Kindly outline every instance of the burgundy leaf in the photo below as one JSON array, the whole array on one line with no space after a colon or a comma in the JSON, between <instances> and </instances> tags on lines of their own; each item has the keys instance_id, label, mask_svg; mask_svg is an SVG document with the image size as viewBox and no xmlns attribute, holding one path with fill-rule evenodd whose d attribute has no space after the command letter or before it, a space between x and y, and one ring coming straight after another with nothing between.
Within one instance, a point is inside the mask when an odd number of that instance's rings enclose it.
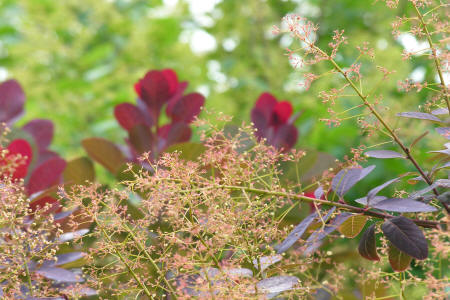
<instances>
[{"instance_id":1,"label":"burgundy leaf","mask_svg":"<svg viewBox=\"0 0 450 300\"><path fill-rule=\"evenodd\" d=\"M298 131L293 124L284 124L279 127L275 132L271 144L275 147L279 149L283 148L285 152L291 149L296 144L298 136Z\"/></svg>"},{"instance_id":2,"label":"burgundy leaf","mask_svg":"<svg viewBox=\"0 0 450 300\"><path fill-rule=\"evenodd\" d=\"M181 143L189 141L191 134L191 130L188 125L182 122L178 122L176 123L168 124L160 128L158 132L159 141L158 144L158 151L160 152L170 146L174 144Z\"/></svg>"},{"instance_id":3,"label":"burgundy leaf","mask_svg":"<svg viewBox=\"0 0 450 300\"><path fill-rule=\"evenodd\" d=\"M380 260L376 250L375 229L375 224L372 224L363 234L361 238L359 243L358 250L361 256L369 260L378 261Z\"/></svg>"},{"instance_id":4,"label":"burgundy leaf","mask_svg":"<svg viewBox=\"0 0 450 300\"><path fill-rule=\"evenodd\" d=\"M66 163L63 159L59 158L55 158L47 161L42 164L35 169L32 173L27 184L27 191L29 195L31 195L37 192L42 191L58 183L64 170Z\"/></svg>"},{"instance_id":5,"label":"burgundy leaf","mask_svg":"<svg viewBox=\"0 0 450 300\"><path fill-rule=\"evenodd\" d=\"M41 213L45 214L53 214L61 212L62 208L62 207L59 201L53 197L49 196L44 196L46 197L39 198L32 201L29 205L31 210L34 212L38 210L42 210L47 205L50 207L44 212Z\"/></svg>"},{"instance_id":6,"label":"burgundy leaf","mask_svg":"<svg viewBox=\"0 0 450 300\"><path fill-rule=\"evenodd\" d=\"M182 98L171 100L168 104L166 111L167 115L175 122L182 121L180 122L191 123L200 112L205 100L203 95L196 93L192 93L182 97Z\"/></svg>"},{"instance_id":7,"label":"burgundy leaf","mask_svg":"<svg viewBox=\"0 0 450 300\"><path fill-rule=\"evenodd\" d=\"M435 129L437 133L438 133L447 139L450 140L450 127L439 127Z\"/></svg>"},{"instance_id":8,"label":"burgundy leaf","mask_svg":"<svg viewBox=\"0 0 450 300\"><path fill-rule=\"evenodd\" d=\"M143 79L140 80L136 87L136 89L140 97L146 104L149 108L153 115L157 115L160 111L162 106L173 96L176 91L176 76L177 75L173 76L172 72L168 71L168 72L152 70L152 71L147 72Z\"/></svg>"},{"instance_id":9,"label":"burgundy leaf","mask_svg":"<svg viewBox=\"0 0 450 300\"><path fill-rule=\"evenodd\" d=\"M438 122L442 122L442 120L431 114L419 112L404 112L400 113L397 113L397 116L401 116L402 117L419 119L428 120Z\"/></svg>"},{"instance_id":10,"label":"burgundy leaf","mask_svg":"<svg viewBox=\"0 0 450 300\"><path fill-rule=\"evenodd\" d=\"M130 103L122 103L114 107L114 114L116 119L122 128L128 131L132 128L137 125L147 124L149 126L153 125L153 120L145 117L144 115L138 107Z\"/></svg>"},{"instance_id":11,"label":"burgundy leaf","mask_svg":"<svg viewBox=\"0 0 450 300\"><path fill-rule=\"evenodd\" d=\"M388 240L401 251L417 259L422 260L428 257L428 246L427 241L422 232L416 224L411 220L405 217L401 216L397 216L387 220L382 224L382 230Z\"/></svg>"},{"instance_id":12,"label":"burgundy leaf","mask_svg":"<svg viewBox=\"0 0 450 300\"><path fill-rule=\"evenodd\" d=\"M45 149L49 146L53 138L54 132L54 127L53 123L49 120L41 119L36 119L29 122L22 128L31 135L40 150Z\"/></svg>"},{"instance_id":13,"label":"burgundy leaf","mask_svg":"<svg viewBox=\"0 0 450 300\"><path fill-rule=\"evenodd\" d=\"M384 159L387 158L404 158L404 156L402 154L395 151L387 150L372 150L374 151L369 151L365 152L365 155L369 157L380 158Z\"/></svg>"},{"instance_id":14,"label":"burgundy leaf","mask_svg":"<svg viewBox=\"0 0 450 300\"><path fill-rule=\"evenodd\" d=\"M129 140L134 149L138 155L143 153L146 152L152 151L154 146L155 140L155 138L151 131L149 127L144 125L137 125L132 128L129 132Z\"/></svg>"},{"instance_id":15,"label":"burgundy leaf","mask_svg":"<svg viewBox=\"0 0 450 300\"><path fill-rule=\"evenodd\" d=\"M37 156L36 166L38 166L47 161L48 160L56 158L60 158L59 154L53 151L52 151L46 149L39 151L39 152Z\"/></svg>"},{"instance_id":16,"label":"burgundy leaf","mask_svg":"<svg viewBox=\"0 0 450 300\"><path fill-rule=\"evenodd\" d=\"M275 107L277 104L277 100L274 96L269 93L266 92L261 94L256 103L252 111L252 122L256 124L256 123L253 119L253 114L254 112L258 112L260 113L262 118L264 118L267 122L267 123L271 121L273 111Z\"/></svg>"},{"instance_id":17,"label":"burgundy leaf","mask_svg":"<svg viewBox=\"0 0 450 300\"><path fill-rule=\"evenodd\" d=\"M0 84L0 122L11 123L16 118L23 112L23 108L25 101L25 96L24 92L19 83L15 80L9 80Z\"/></svg>"}]
</instances>

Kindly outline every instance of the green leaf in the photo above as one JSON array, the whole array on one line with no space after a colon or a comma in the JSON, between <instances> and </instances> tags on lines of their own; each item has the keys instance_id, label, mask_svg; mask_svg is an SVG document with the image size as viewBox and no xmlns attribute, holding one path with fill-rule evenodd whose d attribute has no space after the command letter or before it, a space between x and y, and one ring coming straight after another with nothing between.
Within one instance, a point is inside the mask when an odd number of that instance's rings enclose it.
<instances>
[{"instance_id":1,"label":"green leaf","mask_svg":"<svg viewBox=\"0 0 450 300\"><path fill-rule=\"evenodd\" d=\"M170 147L165 150L165 152L173 152L177 151L180 152L180 158L184 159L185 160L195 161L205 150L205 148L203 144L191 142L187 142L185 143L177 144Z\"/></svg>"},{"instance_id":2,"label":"green leaf","mask_svg":"<svg viewBox=\"0 0 450 300\"><path fill-rule=\"evenodd\" d=\"M97 137L93 137L82 140L82 145L88 154L90 158L99 163L111 172L116 174L119 169L127 160L126 158L117 146L111 142L105 139Z\"/></svg>"},{"instance_id":3,"label":"green leaf","mask_svg":"<svg viewBox=\"0 0 450 300\"><path fill-rule=\"evenodd\" d=\"M363 215L354 215L342 223L342 224L338 229L339 232L345 236L349 238L353 238L357 236L365 226L367 220L367 216Z\"/></svg>"},{"instance_id":4,"label":"green leaf","mask_svg":"<svg viewBox=\"0 0 450 300\"><path fill-rule=\"evenodd\" d=\"M390 242L388 244L388 255L390 264L393 269L394 270L400 272L406 270L410 265L412 258L412 257L405 253L401 251Z\"/></svg>"},{"instance_id":5,"label":"green leaf","mask_svg":"<svg viewBox=\"0 0 450 300\"><path fill-rule=\"evenodd\" d=\"M360 240L358 250L361 256L369 260L378 261L380 260L376 250L375 228L375 224L372 224L363 234L363 235Z\"/></svg>"},{"instance_id":6,"label":"green leaf","mask_svg":"<svg viewBox=\"0 0 450 300\"><path fill-rule=\"evenodd\" d=\"M85 184L86 181L93 182L95 179L95 172L94 167L92 162L89 158L85 157L81 157L72 160L68 162L65 169L63 174L64 178L64 181L70 184Z\"/></svg>"}]
</instances>

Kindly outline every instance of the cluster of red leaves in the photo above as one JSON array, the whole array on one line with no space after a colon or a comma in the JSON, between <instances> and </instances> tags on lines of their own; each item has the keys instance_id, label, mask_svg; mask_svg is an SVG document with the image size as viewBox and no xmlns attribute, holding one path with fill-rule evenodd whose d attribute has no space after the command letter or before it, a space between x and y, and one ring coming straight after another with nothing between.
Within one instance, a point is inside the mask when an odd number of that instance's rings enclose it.
<instances>
[{"instance_id":1,"label":"cluster of red leaves","mask_svg":"<svg viewBox=\"0 0 450 300\"><path fill-rule=\"evenodd\" d=\"M176 73L170 69L160 70L152 70L146 73L144 77L136 83L134 87L138 97L136 105L129 103L123 103L116 106L114 113L119 124L127 131L129 135L126 141L129 146L130 154L132 160L136 160L139 155L145 152L151 152L153 159L170 146L177 143L188 142L192 133L189 125L199 113L204 103L204 96L198 93L191 93L183 95L187 87L187 82L179 82ZM166 114L170 122L161 126L159 122L164 105Z\"/></svg>"},{"instance_id":2,"label":"cluster of red leaves","mask_svg":"<svg viewBox=\"0 0 450 300\"><path fill-rule=\"evenodd\" d=\"M0 158L0 166L2 166L1 177L7 176L11 176L13 180L23 179L25 182L25 188L27 195L33 199L29 206L34 211L40 207L44 207L47 203L51 206L51 210L47 213L56 213L61 211L62 207L59 202L55 197L48 195L47 191L56 185L62 182L62 175L67 163L58 154L48 149L53 137L54 131L54 127L51 121L43 119L34 119L24 125L21 130L27 138L13 139L6 148L0 150L6 150ZM25 100L25 95L23 90L18 82L14 80L9 80L0 84L0 121L10 126L19 118L23 111Z\"/></svg>"},{"instance_id":3,"label":"cluster of red leaves","mask_svg":"<svg viewBox=\"0 0 450 300\"><path fill-rule=\"evenodd\" d=\"M284 151L290 150L296 143L298 136L298 131L293 124L294 118L292 118L293 108L291 103L287 101L279 101L272 95L268 93L264 93L260 95L251 112L251 119L256 129L255 135L261 139L266 139L269 144L279 149L284 149Z\"/></svg>"}]
</instances>

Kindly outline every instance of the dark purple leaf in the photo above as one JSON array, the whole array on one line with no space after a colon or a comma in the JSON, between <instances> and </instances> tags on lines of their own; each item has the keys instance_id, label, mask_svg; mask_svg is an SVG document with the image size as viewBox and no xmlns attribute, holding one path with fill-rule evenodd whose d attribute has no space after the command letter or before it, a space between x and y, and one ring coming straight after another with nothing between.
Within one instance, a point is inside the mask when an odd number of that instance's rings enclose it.
<instances>
[{"instance_id":1,"label":"dark purple leaf","mask_svg":"<svg viewBox=\"0 0 450 300\"><path fill-rule=\"evenodd\" d=\"M116 119L122 128L128 131L134 127L138 125L142 125L153 126L153 119L148 114L147 118L142 111L136 106L130 103L123 103L118 105L114 109L114 114Z\"/></svg>"},{"instance_id":2,"label":"dark purple leaf","mask_svg":"<svg viewBox=\"0 0 450 300\"><path fill-rule=\"evenodd\" d=\"M9 80L0 84L0 122L11 123L23 112L23 108L25 101L25 95L19 83L15 80Z\"/></svg>"},{"instance_id":3,"label":"dark purple leaf","mask_svg":"<svg viewBox=\"0 0 450 300\"><path fill-rule=\"evenodd\" d=\"M179 121L187 123L191 123L200 112L205 100L204 96L198 93L191 93L180 98L172 100L168 103L166 110L167 115L171 118L174 123Z\"/></svg>"},{"instance_id":4,"label":"dark purple leaf","mask_svg":"<svg viewBox=\"0 0 450 300\"><path fill-rule=\"evenodd\" d=\"M381 227L384 234L389 241L401 251L417 259L422 260L428 257L428 245L423 233L417 225L411 220L405 217L401 216L397 216L387 220L383 223Z\"/></svg>"},{"instance_id":5,"label":"dark purple leaf","mask_svg":"<svg viewBox=\"0 0 450 300\"><path fill-rule=\"evenodd\" d=\"M296 127L294 125L290 124L284 124L277 128L277 129L274 134L272 141L269 140L270 144L279 149L283 148L286 152L287 151L294 147L297 141L298 137L298 131Z\"/></svg>"},{"instance_id":6,"label":"dark purple leaf","mask_svg":"<svg viewBox=\"0 0 450 300\"><path fill-rule=\"evenodd\" d=\"M32 172L27 185L27 191L29 195L31 195L37 192L42 191L54 185L59 183L62 174L66 166L66 162L60 158L55 158L46 161L39 166Z\"/></svg>"},{"instance_id":7,"label":"dark purple leaf","mask_svg":"<svg viewBox=\"0 0 450 300\"><path fill-rule=\"evenodd\" d=\"M374 150L372 151L368 151L364 153L365 155L366 156L376 158L386 159L387 158L404 158L404 156L400 153L394 151L388 150Z\"/></svg>"},{"instance_id":8,"label":"dark purple leaf","mask_svg":"<svg viewBox=\"0 0 450 300\"><path fill-rule=\"evenodd\" d=\"M388 211L405 213L406 212L432 212L437 210L436 208L430 205L417 201L411 199L399 198L391 198L375 203L371 203L370 206L377 209Z\"/></svg>"},{"instance_id":9,"label":"dark purple leaf","mask_svg":"<svg viewBox=\"0 0 450 300\"><path fill-rule=\"evenodd\" d=\"M389 241L388 244L388 255L390 264L394 271L401 272L407 269L410 265L412 258L412 257L401 251L391 243Z\"/></svg>"},{"instance_id":10,"label":"dark purple leaf","mask_svg":"<svg viewBox=\"0 0 450 300\"><path fill-rule=\"evenodd\" d=\"M306 248L303 255L309 255L322 245L324 238L328 235L334 231L347 219L353 215L350 213L345 212L341 213L328 224L324 227L318 229L311 234L307 240L305 244Z\"/></svg>"},{"instance_id":11,"label":"dark purple leaf","mask_svg":"<svg viewBox=\"0 0 450 300\"><path fill-rule=\"evenodd\" d=\"M102 165L110 171L115 174L122 165L128 161L123 154L117 146L111 142L102 138L94 137L92 138L84 139L82 142L82 146L91 158L96 161Z\"/></svg>"},{"instance_id":12,"label":"dark purple leaf","mask_svg":"<svg viewBox=\"0 0 450 300\"><path fill-rule=\"evenodd\" d=\"M435 129L437 132L438 133L447 139L450 140L450 127L439 127Z\"/></svg>"},{"instance_id":13,"label":"dark purple leaf","mask_svg":"<svg viewBox=\"0 0 450 300\"><path fill-rule=\"evenodd\" d=\"M430 112L434 115L442 115L449 114L448 109L444 108L438 108L440 109L436 109Z\"/></svg>"},{"instance_id":14,"label":"dark purple leaf","mask_svg":"<svg viewBox=\"0 0 450 300\"><path fill-rule=\"evenodd\" d=\"M359 243L358 250L361 256L369 260L378 261L380 260L379 256L378 256L376 248L375 231L375 224L372 224L363 234Z\"/></svg>"},{"instance_id":15,"label":"dark purple leaf","mask_svg":"<svg viewBox=\"0 0 450 300\"><path fill-rule=\"evenodd\" d=\"M39 149L46 149L50 144L53 138L54 131L54 127L53 123L49 120L41 119L36 119L29 122L23 126L23 130L29 133L33 138Z\"/></svg>"},{"instance_id":16,"label":"dark purple leaf","mask_svg":"<svg viewBox=\"0 0 450 300\"><path fill-rule=\"evenodd\" d=\"M362 169L358 168L351 168L349 169L344 169L337 173L334 177L332 181L331 186L332 190L336 192L335 193L341 197L343 197L347 191L357 183L361 179L361 175Z\"/></svg>"},{"instance_id":17,"label":"dark purple leaf","mask_svg":"<svg viewBox=\"0 0 450 300\"><path fill-rule=\"evenodd\" d=\"M48 279L50 279L59 282L68 282L70 283L83 282L84 280L76 274L68 270L62 268L50 267L43 267L36 271L36 273Z\"/></svg>"},{"instance_id":18,"label":"dark purple leaf","mask_svg":"<svg viewBox=\"0 0 450 300\"><path fill-rule=\"evenodd\" d=\"M438 122L442 122L442 120L431 114L419 112L401 112L403 113L398 113L397 116L401 116L402 117L419 119L428 120Z\"/></svg>"},{"instance_id":19,"label":"dark purple leaf","mask_svg":"<svg viewBox=\"0 0 450 300\"><path fill-rule=\"evenodd\" d=\"M380 191L393 183L398 181L401 178L399 177L400 178L395 178L386 182L385 183L374 188L369 191L367 195L367 202L370 206L371 201Z\"/></svg>"},{"instance_id":20,"label":"dark purple leaf","mask_svg":"<svg viewBox=\"0 0 450 300\"><path fill-rule=\"evenodd\" d=\"M306 230L311 224L318 215L317 211L308 216L299 223L289 234L283 242L275 247L275 251L276 250L278 254L280 254L286 251L299 239L300 239Z\"/></svg>"}]
</instances>

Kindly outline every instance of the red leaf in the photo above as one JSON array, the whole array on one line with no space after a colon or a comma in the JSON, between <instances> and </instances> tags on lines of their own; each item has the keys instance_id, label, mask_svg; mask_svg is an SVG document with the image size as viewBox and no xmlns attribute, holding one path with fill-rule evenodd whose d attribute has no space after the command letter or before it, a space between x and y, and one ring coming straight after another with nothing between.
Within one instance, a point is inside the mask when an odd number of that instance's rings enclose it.
<instances>
[{"instance_id":1,"label":"red leaf","mask_svg":"<svg viewBox=\"0 0 450 300\"><path fill-rule=\"evenodd\" d=\"M6 158L0 160L0 165L6 165L12 161L20 163L16 168L12 176L13 179L18 179L26 177L28 170L29 165L32 159L32 149L30 145L26 140L22 139L18 139L11 142L7 148L9 152ZM22 159L21 158L18 162L16 156L21 155Z\"/></svg>"},{"instance_id":2,"label":"red leaf","mask_svg":"<svg viewBox=\"0 0 450 300\"><path fill-rule=\"evenodd\" d=\"M30 196L35 193L46 189L58 183L64 170L66 163L63 159L59 158L53 158L43 163L34 170L31 175L27 185L27 191Z\"/></svg>"},{"instance_id":3,"label":"red leaf","mask_svg":"<svg viewBox=\"0 0 450 300\"><path fill-rule=\"evenodd\" d=\"M138 107L130 103L122 103L114 107L114 114L116 119L121 126L123 128L128 131L132 128L137 125L146 124L151 127L153 120L145 117Z\"/></svg>"},{"instance_id":4,"label":"red leaf","mask_svg":"<svg viewBox=\"0 0 450 300\"><path fill-rule=\"evenodd\" d=\"M271 119L274 107L277 105L277 100L274 96L269 93L266 92L261 94L256 103L252 111L252 121L256 124L253 119L253 116L254 112L258 111L261 115L261 116L265 118L268 123Z\"/></svg>"},{"instance_id":5,"label":"red leaf","mask_svg":"<svg viewBox=\"0 0 450 300\"><path fill-rule=\"evenodd\" d=\"M140 81L137 85L137 89L141 99L145 102L153 114L159 114L160 110L164 103L168 101L174 93L173 88L174 81L169 72L166 72L166 76L163 72L154 70L148 72Z\"/></svg>"},{"instance_id":6,"label":"red leaf","mask_svg":"<svg viewBox=\"0 0 450 300\"><path fill-rule=\"evenodd\" d=\"M192 93L180 98L171 100L168 104L166 111L167 115L175 122L179 121L189 123L193 121L194 119L200 112L205 100L203 95L196 93Z\"/></svg>"},{"instance_id":7,"label":"red leaf","mask_svg":"<svg viewBox=\"0 0 450 300\"><path fill-rule=\"evenodd\" d=\"M36 119L29 122L23 126L23 130L27 131L33 138L39 149L43 149L47 148L50 144L52 140L54 132L54 127L53 123L49 120L41 119Z\"/></svg>"},{"instance_id":8,"label":"red leaf","mask_svg":"<svg viewBox=\"0 0 450 300\"><path fill-rule=\"evenodd\" d=\"M158 151L160 152L170 146L174 144L181 143L189 141L191 134L191 130L187 124L181 122L169 124L161 127L158 132L158 136L160 140L158 144Z\"/></svg>"},{"instance_id":9,"label":"red leaf","mask_svg":"<svg viewBox=\"0 0 450 300\"><path fill-rule=\"evenodd\" d=\"M9 80L0 84L0 122L10 123L23 112L23 108L25 100L25 96L24 92L19 83L15 80Z\"/></svg>"},{"instance_id":10,"label":"red leaf","mask_svg":"<svg viewBox=\"0 0 450 300\"><path fill-rule=\"evenodd\" d=\"M161 71L163 72L162 73L165 77L168 83L169 87L169 91L172 96L176 91L178 87L178 79L176 73L171 69L165 69Z\"/></svg>"},{"instance_id":11,"label":"red leaf","mask_svg":"<svg viewBox=\"0 0 450 300\"><path fill-rule=\"evenodd\" d=\"M272 122L275 124L273 125L283 124L287 122L292 114L293 110L292 104L288 101L284 101L282 102L277 103L273 110L274 114Z\"/></svg>"}]
</instances>

